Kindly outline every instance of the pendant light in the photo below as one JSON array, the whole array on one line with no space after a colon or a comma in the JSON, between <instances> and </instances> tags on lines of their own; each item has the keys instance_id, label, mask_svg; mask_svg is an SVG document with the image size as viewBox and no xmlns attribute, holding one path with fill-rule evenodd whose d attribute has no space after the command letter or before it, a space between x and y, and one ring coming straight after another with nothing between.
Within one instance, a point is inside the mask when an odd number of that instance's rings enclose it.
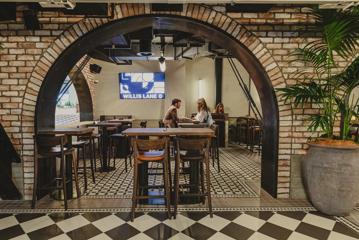
<instances>
[{"instance_id":1,"label":"pendant light","mask_svg":"<svg viewBox=\"0 0 359 240\"><path fill-rule=\"evenodd\" d=\"M166 70L166 64L165 59L163 55L163 53L161 50L161 57L157 60L159 60L159 64L160 70L161 72L165 72Z\"/></svg>"}]
</instances>

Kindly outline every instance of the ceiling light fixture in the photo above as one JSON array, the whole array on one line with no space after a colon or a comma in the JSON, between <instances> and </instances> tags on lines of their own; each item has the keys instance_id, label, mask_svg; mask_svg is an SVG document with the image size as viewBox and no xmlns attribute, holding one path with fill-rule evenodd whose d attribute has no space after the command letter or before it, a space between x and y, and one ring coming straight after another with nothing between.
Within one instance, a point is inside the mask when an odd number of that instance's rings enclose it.
<instances>
[{"instance_id":1,"label":"ceiling light fixture","mask_svg":"<svg viewBox=\"0 0 359 240\"><path fill-rule=\"evenodd\" d=\"M161 57L157 60L159 60L160 71L163 72L167 71L166 70L166 64L165 60L166 60L163 55L163 52L161 52Z\"/></svg>"}]
</instances>

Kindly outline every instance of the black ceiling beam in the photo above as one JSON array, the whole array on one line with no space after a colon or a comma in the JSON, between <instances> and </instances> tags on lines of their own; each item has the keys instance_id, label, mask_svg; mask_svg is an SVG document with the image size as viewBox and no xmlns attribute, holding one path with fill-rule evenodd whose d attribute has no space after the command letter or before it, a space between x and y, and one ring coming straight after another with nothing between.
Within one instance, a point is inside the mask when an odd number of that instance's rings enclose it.
<instances>
[{"instance_id":1,"label":"black ceiling beam","mask_svg":"<svg viewBox=\"0 0 359 240\"><path fill-rule=\"evenodd\" d=\"M3 21L15 21L16 19L16 3L0 3L0 22Z\"/></svg>"},{"instance_id":2,"label":"black ceiling beam","mask_svg":"<svg viewBox=\"0 0 359 240\"><path fill-rule=\"evenodd\" d=\"M166 4L155 3L151 4L151 10L154 11L158 11L175 12L182 12L183 10L183 4Z\"/></svg>"},{"instance_id":3,"label":"black ceiling beam","mask_svg":"<svg viewBox=\"0 0 359 240\"><path fill-rule=\"evenodd\" d=\"M40 28L40 24L37 15L37 11L32 9L27 9L29 10L24 10L23 13L24 23L26 27L26 29L31 30L39 30Z\"/></svg>"},{"instance_id":4,"label":"black ceiling beam","mask_svg":"<svg viewBox=\"0 0 359 240\"><path fill-rule=\"evenodd\" d=\"M36 3L37 4L29 4L33 10L41 11L58 12L63 12L64 14L73 15L81 15L95 17L110 17L112 13L108 3L76 3L76 5L74 9L57 8L42 8L40 4Z\"/></svg>"}]
</instances>

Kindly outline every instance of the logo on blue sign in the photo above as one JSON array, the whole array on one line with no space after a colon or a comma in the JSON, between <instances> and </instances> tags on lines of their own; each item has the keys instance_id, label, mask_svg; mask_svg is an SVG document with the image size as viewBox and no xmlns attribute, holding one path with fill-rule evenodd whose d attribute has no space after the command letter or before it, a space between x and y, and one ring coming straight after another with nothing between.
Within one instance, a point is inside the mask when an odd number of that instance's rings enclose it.
<instances>
[{"instance_id":1,"label":"logo on blue sign","mask_svg":"<svg viewBox=\"0 0 359 240\"><path fill-rule=\"evenodd\" d=\"M165 74L161 72L155 72L153 73L119 73L120 93L120 99L165 99Z\"/></svg>"}]
</instances>

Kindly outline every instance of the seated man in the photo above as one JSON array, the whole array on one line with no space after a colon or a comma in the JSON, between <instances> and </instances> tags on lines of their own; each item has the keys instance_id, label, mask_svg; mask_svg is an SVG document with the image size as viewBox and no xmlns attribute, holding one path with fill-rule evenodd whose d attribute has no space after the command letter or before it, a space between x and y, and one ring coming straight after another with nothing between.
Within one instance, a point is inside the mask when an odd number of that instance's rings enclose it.
<instances>
[{"instance_id":1,"label":"seated man","mask_svg":"<svg viewBox=\"0 0 359 240\"><path fill-rule=\"evenodd\" d=\"M179 109L181 105L181 100L176 98L172 100L172 104L167 111L163 119L163 124L164 122L165 127L171 128L175 128L178 127L179 118L178 117L177 109Z\"/></svg>"}]
</instances>

